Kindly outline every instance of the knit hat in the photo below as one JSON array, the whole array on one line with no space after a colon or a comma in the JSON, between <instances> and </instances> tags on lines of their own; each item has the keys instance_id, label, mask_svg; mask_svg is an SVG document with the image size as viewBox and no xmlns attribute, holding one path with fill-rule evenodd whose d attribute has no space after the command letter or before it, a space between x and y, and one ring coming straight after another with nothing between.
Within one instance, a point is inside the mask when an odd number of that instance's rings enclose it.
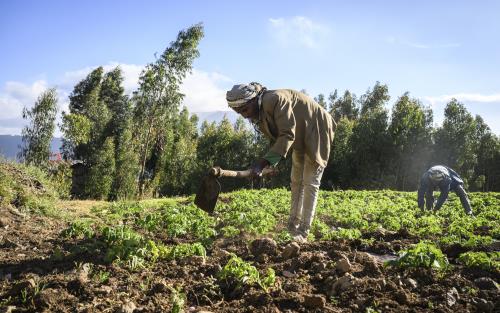
<instances>
[{"instance_id":1,"label":"knit hat","mask_svg":"<svg viewBox=\"0 0 500 313\"><path fill-rule=\"evenodd\" d=\"M253 82L249 84L244 84L234 85L231 90L227 91L226 95L226 99L228 104L231 108L238 108L246 104L250 100L258 96L261 91L266 89L258 83Z\"/></svg>"}]
</instances>

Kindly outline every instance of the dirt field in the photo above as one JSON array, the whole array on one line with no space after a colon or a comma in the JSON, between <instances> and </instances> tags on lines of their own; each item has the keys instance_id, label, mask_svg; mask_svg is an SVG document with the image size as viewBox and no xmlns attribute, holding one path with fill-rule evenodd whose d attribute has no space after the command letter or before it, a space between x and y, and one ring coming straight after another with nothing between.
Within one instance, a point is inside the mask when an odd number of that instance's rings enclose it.
<instances>
[{"instance_id":1,"label":"dirt field","mask_svg":"<svg viewBox=\"0 0 500 313\"><path fill-rule=\"evenodd\" d=\"M417 240L402 232L388 236L380 235L372 245L363 245L360 240L325 241L299 244L290 243L280 246L270 239L261 239L250 244L249 238L243 235L231 240L219 238L207 252L207 259L197 256L166 262L159 261L144 269L133 271L105 262L103 252L86 249L88 241L62 239L60 233L68 224L50 218L37 216L23 216L3 207L0 212L0 312L171 312L294 312L499 312L500 304L499 289L496 283L500 277L498 272L465 269L458 265L445 274L437 274L430 270L397 270L383 266L383 261L394 258L394 252ZM236 288L234 282L219 279L217 274L230 258L233 252L262 271L271 266L276 271L276 286L267 292L257 286ZM447 253L451 261L458 253L451 248Z\"/></svg>"}]
</instances>

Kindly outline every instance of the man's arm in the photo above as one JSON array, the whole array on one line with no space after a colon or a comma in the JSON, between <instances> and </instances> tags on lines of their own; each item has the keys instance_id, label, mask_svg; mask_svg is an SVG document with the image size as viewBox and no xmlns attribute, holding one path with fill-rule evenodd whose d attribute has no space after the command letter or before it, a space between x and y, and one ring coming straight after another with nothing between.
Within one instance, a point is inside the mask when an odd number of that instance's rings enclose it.
<instances>
[{"instance_id":1,"label":"man's arm","mask_svg":"<svg viewBox=\"0 0 500 313\"><path fill-rule=\"evenodd\" d=\"M269 151L272 155L279 155L284 158L287 154L293 143L295 139L295 128L296 122L291 103L286 99L280 98L282 97L277 97L274 109L273 115L274 121L278 129L278 134L276 140L272 146Z\"/></svg>"}]
</instances>

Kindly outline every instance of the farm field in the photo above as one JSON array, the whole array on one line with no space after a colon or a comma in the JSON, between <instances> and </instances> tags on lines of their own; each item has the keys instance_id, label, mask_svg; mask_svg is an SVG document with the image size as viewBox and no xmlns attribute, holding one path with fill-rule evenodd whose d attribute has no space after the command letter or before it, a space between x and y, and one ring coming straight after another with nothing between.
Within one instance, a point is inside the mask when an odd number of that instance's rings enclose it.
<instances>
[{"instance_id":1,"label":"farm field","mask_svg":"<svg viewBox=\"0 0 500 313\"><path fill-rule=\"evenodd\" d=\"M363 312L492 312L500 309L499 285L500 271L500 193L471 193L470 198L476 217L466 217L457 197L453 194L439 212L421 212L416 205L416 193L388 191L321 191L316 217L307 243L292 243L290 235L284 230L289 210L289 191L283 189L239 190L221 195L214 215L210 216L193 205L193 197L161 199L130 202L58 202L58 209L47 215L31 209L2 208L0 218L0 305L2 312Z\"/></svg>"}]
</instances>

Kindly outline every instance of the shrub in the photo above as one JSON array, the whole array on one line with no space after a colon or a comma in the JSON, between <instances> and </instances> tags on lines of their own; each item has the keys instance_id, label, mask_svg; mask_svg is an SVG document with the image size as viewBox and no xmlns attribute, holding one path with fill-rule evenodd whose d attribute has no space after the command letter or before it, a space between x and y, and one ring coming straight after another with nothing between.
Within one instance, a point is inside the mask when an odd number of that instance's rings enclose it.
<instances>
[{"instance_id":1,"label":"shrub","mask_svg":"<svg viewBox=\"0 0 500 313\"><path fill-rule=\"evenodd\" d=\"M446 257L439 248L438 248L429 242L423 241L413 246L414 247L407 250L403 250L398 259L391 261L386 262L388 265L403 268L432 268L438 270L443 270L448 269L449 263Z\"/></svg>"},{"instance_id":2,"label":"shrub","mask_svg":"<svg viewBox=\"0 0 500 313\"><path fill-rule=\"evenodd\" d=\"M467 252L459 255L458 262L459 262L467 267L478 268L485 270L500 270L500 252L494 252L490 253L484 252Z\"/></svg>"},{"instance_id":3,"label":"shrub","mask_svg":"<svg viewBox=\"0 0 500 313\"><path fill-rule=\"evenodd\" d=\"M272 268L268 268L265 276L261 276L257 268L233 254L231 258L224 267L219 273L219 278L227 280L230 279L234 279L237 284L236 288L240 288L244 285L248 285L250 286L256 284L261 287L264 291L268 292L270 288L274 286L275 282L275 273Z\"/></svg>"}]
</instances>

